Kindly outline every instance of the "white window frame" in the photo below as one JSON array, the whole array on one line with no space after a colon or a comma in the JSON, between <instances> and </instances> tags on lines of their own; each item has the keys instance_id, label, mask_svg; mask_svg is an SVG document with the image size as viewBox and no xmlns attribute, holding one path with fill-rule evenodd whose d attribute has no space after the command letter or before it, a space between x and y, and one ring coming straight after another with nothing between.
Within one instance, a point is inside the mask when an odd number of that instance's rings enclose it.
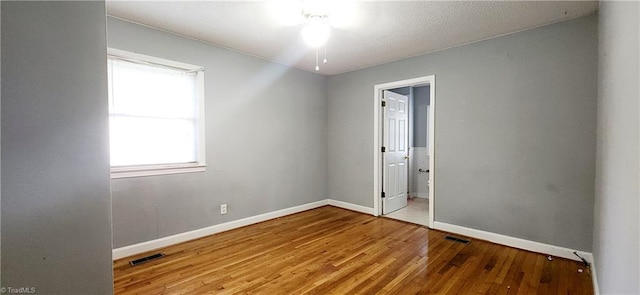
<instances>
[{"instance_id":1,"label":"white window frame","mask_svg":"<svg viewBox=\"0 0 640 295\"><path fill-rule=\"evenodd\" d=\"M190 163L162 164L152 165L142 165L115 167L111 167L111 179L151 176L173 174L183 173L204 172L206 168L205 153L205 117L204 86L204 69L203 67L141 54L112 48L108 48L107 52L109 57L122 59L140 63L147 63L151 65L166 67L196 72L196 82L198 110L197 116L198 126L196 163Z\"/></svg>"}]
</instances>

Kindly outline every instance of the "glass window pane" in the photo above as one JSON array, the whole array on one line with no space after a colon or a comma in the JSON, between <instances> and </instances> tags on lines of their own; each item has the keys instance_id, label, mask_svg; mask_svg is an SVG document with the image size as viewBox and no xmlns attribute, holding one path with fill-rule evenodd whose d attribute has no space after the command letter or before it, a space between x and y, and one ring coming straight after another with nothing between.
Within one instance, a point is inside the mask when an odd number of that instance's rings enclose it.
<instances>
[{"instance_id":1,"label":"glass window pane","mask_svg":"<svg viewBox=\"0 0 640 295\"><path fill-rule=\"evenodd\" d=\"M162 68L154 66L145 65L119 60L112 60L112 94L111 113L153 117L178 118L194 118L196 111L196 81L194 73L186 73L182 71Z\"/></svg>"},{"instance_id":2,"label":"glass window pane","mask_svg":"<svg viewBox=\"0 0 640 295\"><path fill-rule=\"evenodd\" d=\"M108 61L109 79L110 145L111 151L111 167L167 164L198 163L198 114L197 77L196 73L154 65L137 63L110 57Z\"/></svg>"},{"instance_id":3,"label":"glass window pane","mask_svg":"<svg viewBox=\"0 0 640 295\"><path fill-rule=\"evenodd\" d=\"M111 116L110 123L111 166L125 166L159 164L188 163L197 161L196 148L195 120L181 119L146 118L123 116Z\"/></svg>"}]
</instances>

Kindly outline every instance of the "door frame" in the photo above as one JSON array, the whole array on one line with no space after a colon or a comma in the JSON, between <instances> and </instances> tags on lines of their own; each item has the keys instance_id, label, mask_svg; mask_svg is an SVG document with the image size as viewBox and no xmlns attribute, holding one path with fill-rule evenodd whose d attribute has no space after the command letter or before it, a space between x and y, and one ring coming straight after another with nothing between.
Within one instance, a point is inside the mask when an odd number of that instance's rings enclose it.
<instances>
[{"instance_id":1,"label":"door frame","mask_svg":"<svg viewBox=\"0 0 640 295\"><path fill-rule=\"evenodd\" d=\"M373 161L374 165L373 174L373 194L374 206L373 215L378 216L382 214L381 210L382 197L381 199L382 185L383 153L381 152L382 142L382 116L383 116L381 104L383 96L383 90L388 90L401 87L430 86L430 97L428 138L429 162L429 213L428 228L434 228L435 212L435 161L436 157L435 150L435 105L436 101L435 90L435 75L426 76L374 85L374 106L373 119L374 145Z\"/></svg>"}]
</instances>

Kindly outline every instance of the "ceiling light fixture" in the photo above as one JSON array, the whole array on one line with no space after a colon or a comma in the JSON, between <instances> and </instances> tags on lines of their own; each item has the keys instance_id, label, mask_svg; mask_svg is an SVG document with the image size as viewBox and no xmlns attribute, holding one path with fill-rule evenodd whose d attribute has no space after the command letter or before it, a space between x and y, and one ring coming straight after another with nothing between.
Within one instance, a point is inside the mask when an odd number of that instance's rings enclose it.
<instances>
[{"instance_id":1,"label":"ceiling light fixture","mask_svg":"<svg viewBox=\"0 0 640 295\"><path fill-rule=\"evenodd\" d=\"M308 18L308 22L303 28L301 32L304 40L307 44L313 48L317 48L323 45L327 42L330 32L329 24L325 22L325 16L315 15L306 17Z\"/></svg>"},{"instance_id":2,"label":"ceiling light fixture","mask_svg":"<svg viewBox=\"0 0 640 295\"><path fill-rule=\"evenodd\" d=\"M316 52L316 65L315 70L319 72L319 65L318 61L319 55L319 48L324 45L324 56L323 63L326 64L327 63L326 52L326 44L330 35L330 27L327 15L318 15L304 14L307 21L301 32L303 39L310 47L315 48Z\"/></svg>"}]
</instances>

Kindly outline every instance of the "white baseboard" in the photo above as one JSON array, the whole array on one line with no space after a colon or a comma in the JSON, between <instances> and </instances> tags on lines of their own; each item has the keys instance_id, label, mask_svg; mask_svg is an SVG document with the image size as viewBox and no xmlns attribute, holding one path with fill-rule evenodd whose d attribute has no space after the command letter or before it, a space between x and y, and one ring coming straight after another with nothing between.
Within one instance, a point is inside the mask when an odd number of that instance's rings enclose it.
<instances>
[{"instance_id":1,"label":"white baseboard","mask_svg":"<svg viewBox=\"0 0 640 295\"><path fill-rule=\"evenodd\" d=\"M564 247L546 244L494 233L455 225L442 222L434 221L434 228L440 230L452 233L466 236L516 248L563 258L579 261L581 261L578 257L573 254L574 250ZM593 255L589 252L578 251L578 254L586 259L591 264L593 264Z\"/></svg>"},{"instance_id":2,"label":"white baseboard","mask_svg":"<svg viewBox=\"0 0 640 295\"><path fill-rule=\"evenodd\" d=\"M329 205L350 210L359 212L367 214L374 215L374 209L369 207L354 204L346 202L330 199L328 199L328 205Z\"/></svg>"},{"instance_id":3,"label":"white baseboard","mask_svg":"<svg viewBox=\"0 0 640 295\"><path fill-rule=\"evenodd\" d=\"M284 216L328 205L331 200L324 200L315 202L262 214L198 229L170 236L148 241L115 249L112 250L112 259L114 260L130 256L141 253L195 239L241 227ZM339 202L345 204L349 203ZM340 207L339 205L333 205Z\"/></svg>"},{"instance_id":4,"label":"white baseboard","mask_svg":"<svg viewBox=\"0 0 640 295\"><path fill-rule=\"evenodd\" d=\"M595 259L591 259L593 260L589 263L591 264L590 269L592 277L592 281L594 293L594 295L598 295L600 294L599 289L599 287L597 279L596 270Z\"/></svg>"}]
</instances>

